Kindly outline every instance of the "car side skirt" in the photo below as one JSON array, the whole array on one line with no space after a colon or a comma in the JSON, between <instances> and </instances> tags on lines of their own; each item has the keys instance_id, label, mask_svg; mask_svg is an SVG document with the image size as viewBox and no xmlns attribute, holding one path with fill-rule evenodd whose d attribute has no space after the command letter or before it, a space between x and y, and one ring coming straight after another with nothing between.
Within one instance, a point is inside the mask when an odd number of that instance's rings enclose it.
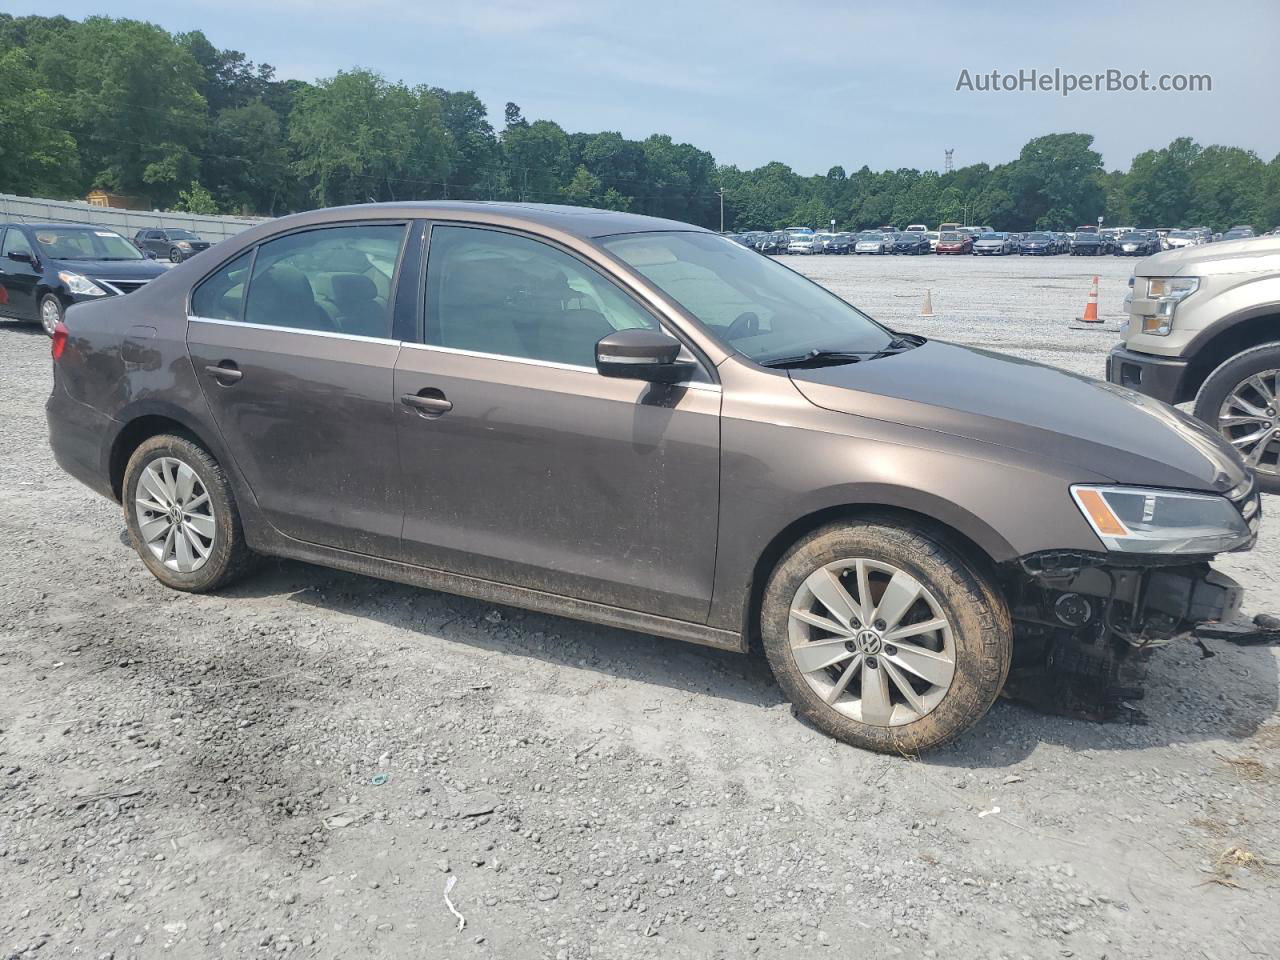
<instances>
[{"instance_id":1,"label":"car side skirt","mask_svg":"<svg viewBox=\"0 0 1280 960\"><path fill-rule=\"evenodd\" d=\"M693 643L741 653L748 652L744 636L737 632L506 584L298 541L272 531L255 548L262 552L372 577L534 611Z\"/></svg>"}]
</instances>

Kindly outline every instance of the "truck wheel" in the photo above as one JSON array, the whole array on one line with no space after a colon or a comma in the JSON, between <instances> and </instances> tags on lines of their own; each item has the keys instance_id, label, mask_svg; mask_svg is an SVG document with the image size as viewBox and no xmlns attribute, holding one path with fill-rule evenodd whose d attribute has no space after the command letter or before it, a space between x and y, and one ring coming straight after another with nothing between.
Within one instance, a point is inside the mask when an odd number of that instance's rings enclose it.
<instances>
[{"instance_id":1,"label":"truck wheel","mask_svg":"<svg viewBox=\"0 0 1280 960\"><path fill-rule=\"evenodd\" d=\"M1252 348L1230 358L1211 373L1199 390L1195 401L1194 414L1221 434L1255 471L1260 489L1272 493L1280 493L1280 343L1269 343Z\"/></svg>"},{"instance_id":2,"label":"truck wheel","mask_svg":"<svg viewBox=\"0 0 1280 960\"><path fill-rule=\"evenodd\" d=\"M765 589L761 612L761 636L772 671L800 715L828 734L851 745L885 753L912 754L945 743L975 724L988 711L1004 684L1011 660L1012 626L1006 603L985 575L930 531L884 517L820 528L796 544L777 565Z\"/></svg>"}]
</instances>

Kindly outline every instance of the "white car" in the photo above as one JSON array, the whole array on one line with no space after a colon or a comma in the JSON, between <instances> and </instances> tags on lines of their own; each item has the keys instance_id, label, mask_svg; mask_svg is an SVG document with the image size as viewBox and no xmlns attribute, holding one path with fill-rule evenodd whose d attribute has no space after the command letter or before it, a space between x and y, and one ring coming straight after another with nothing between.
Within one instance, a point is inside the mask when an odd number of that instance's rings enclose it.
<instances>
[{"instance_id":1,"label":"white car","mask_svg":"<svg viewBox=\"0 0 1280 960\"><path fill-rule=\"evenodd\" d=\"M809 255L820 251L820 243L817 238L811 235L806 235L798 234L793 236L787 247L787 254L794 254Z\"/></svg>"},{"instance_id":2,"label":"white car","mask_svg":"<svg viewBox=\"0 0 1280 960\"><path fill-rule=\"evenodd\" d=\"M1192 231L1176 230L1171 232L1163 239L1167 249L1176 249L1198 245L1202 245L1205 241L1202 235Z\"/></svg>"},{"instance_id":3,"label":"white car","mask_svg":"<svg viewBox=\"0 0 1280 960\"><path fill-rule=\"evenodd\" d=\"M906 227L906 232L912 232L929 233L927 225L921 224L911 224Z\"/></svg>"},{"instance_id":4,"label":"white car","mask_svg":"<svg viewBox=\"0 0 1280 960\"><path fill-rule=\"evenodd\" d=\"M884 254L888 253L892 242L885 234L865 234L859 237L854 247L854 254Z\"/></svg>"},{"instance_id":5,"label":"white car","mask_svg":"<svg viewBox=\"0 0 1280 960\"><path fill-rule=\"evenodd\" d=\"M940 234L938 231L926 231L926 236L929 241L931 251L936 252Z\"/></svg>"}]
</instances>

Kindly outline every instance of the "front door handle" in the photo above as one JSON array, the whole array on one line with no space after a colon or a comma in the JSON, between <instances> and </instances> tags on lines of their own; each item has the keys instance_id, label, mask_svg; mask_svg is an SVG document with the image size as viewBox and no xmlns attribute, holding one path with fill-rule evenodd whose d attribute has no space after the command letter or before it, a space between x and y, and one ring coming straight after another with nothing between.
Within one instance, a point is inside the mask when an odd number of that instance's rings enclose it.
<instances>
[{"instance_id":1,"label":"front door handle","mask_svg":"<svg viewBox=\"0 0 1280 960\"><path fill-rule=\"evenodd\" d=\"M223 385L230 385L239 381L243 378L243 372L238 369L232 361L223 361L218 364L205 366L206 373Z\"/></svg>"},{"instance_id":2,"label":"front door handle","mask_svg":"<svg viewBox=\"0 0 1280 960\"><path fill-rule=\"evenodd\" d=\"M419 411L421 415L432 418L441 416L453 409L453 404L445 397L441 391L434 389L425 389L416 394L406 394L401 396L401 402Z\"/></svg>"}]
</instances>

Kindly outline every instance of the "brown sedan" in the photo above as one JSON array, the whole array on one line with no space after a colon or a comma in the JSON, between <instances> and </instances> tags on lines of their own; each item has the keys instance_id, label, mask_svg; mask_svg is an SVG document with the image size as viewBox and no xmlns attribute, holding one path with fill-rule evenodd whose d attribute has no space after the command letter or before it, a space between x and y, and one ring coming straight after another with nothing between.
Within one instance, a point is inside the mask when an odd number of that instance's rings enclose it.
<instances>
[{"instance_id":1,"label":"brown sedan","mask_svg":"<svg viewBox=\"0 0 1280 960\"><path fill-rule=\"evenodd\" d=\"M757 639L797 709L835 737L875 750L914 751L946 741L980 719L1000 691L1012 664L1031 670L1085 649L1090 683L1129 654L1234 611L1240 591L1205 563L1214 553L1252 545L1259 506L1249 474L1226 445L1163 403L1041 366L893 332L791 270L715 234L680 223L604 211L516 204L406 203L315 211L262 224L173 269L138 292L72 308L52 339L56 381L47 406L52 449L67 472L121 504L130 536L145 566L170 588L212 591L247 573L261 555L288 557L499 602L744 652Z\"/></svg>"}]
</instances>

